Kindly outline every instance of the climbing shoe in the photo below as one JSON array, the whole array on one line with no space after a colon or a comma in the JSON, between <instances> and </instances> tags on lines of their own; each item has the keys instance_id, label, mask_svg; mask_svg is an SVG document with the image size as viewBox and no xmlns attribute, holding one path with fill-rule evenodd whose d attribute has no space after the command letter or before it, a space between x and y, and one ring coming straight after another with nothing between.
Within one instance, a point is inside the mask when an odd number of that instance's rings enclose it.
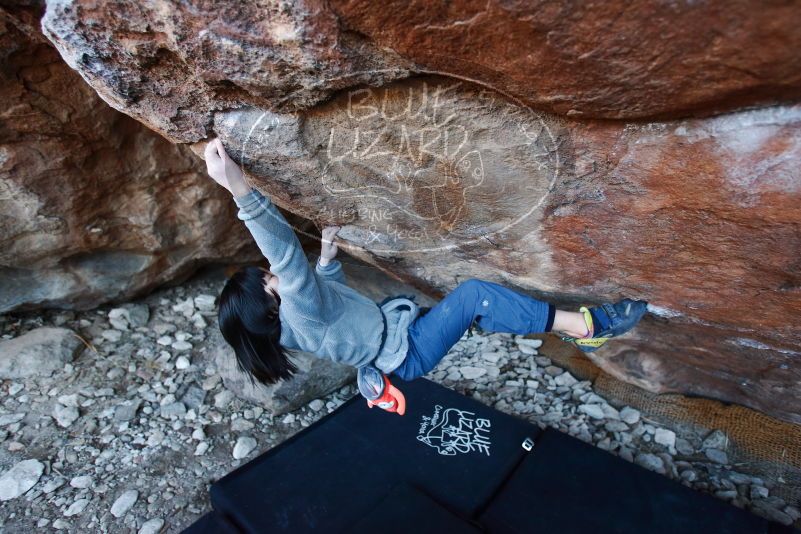
<instances>
[{"instance_id":1,"label":"climbing shoe","mask_svg":"<svg viewBox=\"0 0 801 534\"><path fill-rule=\"evenodd\" d=\"M357 386L362 396L367 400L367 404L369 408L376 406L388 412L404 415L406 403L404 395L390 383L389 379L380 371L375 367L371 365L367 365L358 369L357 376Z\"/></svg>"},{"instance_id":2,"label":"climbing shoe","mask_svg":"<svg viewBox=\"0 0 801 534\"><path fill-rule=\"evenodd\" d=\"M597 350L610 339L628 332L638 323L647 310L647 302L628 299L624 299L614 304L604 304L590 308L581 307L580 312L584 314L586 324L591 335L584 338L574 338L566 337L562 339L572 343L584 352L593 352Z\"/></svg>"}]
</instances>

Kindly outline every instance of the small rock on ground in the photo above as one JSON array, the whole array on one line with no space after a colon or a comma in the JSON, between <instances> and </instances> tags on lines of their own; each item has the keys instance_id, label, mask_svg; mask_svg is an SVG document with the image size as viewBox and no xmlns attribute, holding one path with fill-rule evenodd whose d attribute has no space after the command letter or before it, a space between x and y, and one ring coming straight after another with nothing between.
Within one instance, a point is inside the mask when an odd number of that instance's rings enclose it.
<instances>
[{"instance_id":1,"label":"small rock on ground","mask_svg":"<svg viewBox=\"0 0 801 534\"><path fill-rule=\"evenodd\" d=\"M622 421L629 425L634 425L640 421L641 415L639 411L630 407L624 407L620 412L620 417Z\"/></svg>"},{"instance_id":2,"label":"small rock on ground","mask_svg":"<svg viewBox=\"0 0 801 534\"><path fill-rule=\"evenodd\" d=\"M594 419L604 419L604 413L600 405L594 404L583 404L578 407L578 411L585 414Z\"/></svg>"},{"instance_id":3,"label":"small rock on ground","mask_svg":"<svg viewBox=\"0 0 801 534\"><path fill-rule=\"evenodd\" d=\"M714 462L718 463L723 465L728 464L728 456L726 452L716 449L705 449L704 452L707 458Z\"/></svg>"},{"instance_id":4,"label":"small rock on ground","mask_svg":"<svg viewBox=\"0 0 801 534\"><path fill-rule=\"evenodd\" d=\"M654 439L655 443L662 445L669 448L675 447L676 441L676 435L673 431L666 429L662 428L658 428L655 430Z\"/></svg>"},{"instance_id":5,"label":"small rock on ground","mask_svg":"<svg viewBox=\"0 0 801 534\"><path fill-rule=\"evenodd\" d=\"M149 520L145 522L139 530L137 534L158 534L164 525L164 520L160 518L155 518Z\"/></svg>"},{"instance_id":6,"label":"small rock on ground","mask_svg":"<svg viewBox=\"0 0 801 534\"><path fill-rule=\"evenodd\" d=\"M459 369L461 374L465 379L472 380L476 379L486 374L487 370L483 368L471 366L464 366Z\"/></svg>"},{"instance_id":7,"label":"small rock on ground","mask_svg":"<svg viewBox=\"0 0 801 534\"><path fill-rule=\"evenodd\" d=\"M92 477L87 475L83 475L81 476L77 476L70 480L70 486L77 489L84 489L90 487L92 483Z\"/></svg>"},{"instance_id":8,"label":"small rock on ground","mask_svg":"<svg viewBox=\"0 0 801 534\"><path fill-rule=\"evenodd\" d=\"M113 504L110 511L113 516L119 518L123 516L133 507L137 500L139 495L138 491L134 490L127 490L118 497Z\"/></svg>"},{"instance_id":9,"label":"small rock on ground","mask_svg":"<svg viewBox=\"0 0 801 534\"><path fill-rule=\"evenodd\" d=\"M635 458L635 462L642 467L661 474L665 474L665 465L663 460L658 456L648 453L640 453Z\"/></svg>"},{"instance_id":10,"label":"small rock on ground","mask_svg":"<svg viewBox=\"0 0 801 534\"><path fill-rule=\"evenodd\" d=\"M242 436L238 438L238 439L234 447L233 452L233 457L238 460L246 457L256 448L257 444L256 440L249 436Z\"/></svg>"},{"instance_id":11,"label":"small rock on ground","mask_svg":"<svg viewBox=\"0 0 801 534\"><path fill-rule=\"evenodd\" d=\"M82 498L84 499L79 499L74 502L65 510L64 515L65 517L69 517L81 514L90 502L88 498Z\"/></svg>"}]
</instances>

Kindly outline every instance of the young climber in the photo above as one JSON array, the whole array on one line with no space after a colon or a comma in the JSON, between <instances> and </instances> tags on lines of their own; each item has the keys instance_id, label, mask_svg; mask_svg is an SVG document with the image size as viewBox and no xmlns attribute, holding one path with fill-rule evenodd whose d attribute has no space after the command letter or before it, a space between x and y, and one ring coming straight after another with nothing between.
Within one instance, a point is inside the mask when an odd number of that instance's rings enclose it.
<instances>
[{"instance_id":1,"label":"young climber","mask_svg":"<svg viewBox=\"0 0 801 534\"><path fill-rule=\"evenodd\" d=\"M388 376L393 375L407 381L430 372L475 320L484 331L520 334L558 332L584 352L595 351L608 340L632 329L646 312L646 302L627 299L574 312L558 310L552 305L490 282L472 279L464 281L428 312L421 315L417 304L405 297L391 298L379 305L346 284L341 264L334 259L338 250L335 237L339 227L327 227L322 232L321 255L314 269L310 266L293 230L271 201L248 185L240 168L231 159L218 138L206 145L205 158L210 176L232 194L239 209L238 217L243 220L269 264L269 268L247 267L240 270L227 281L219 298L219 323L223 336L234 349L239 367L257 381L268 384L290 377L296 370L286 350L301 350L358 368L357 385L369 404L403 415L406 403L402 393L390 383Z\"/></svg>"}]
</instances>

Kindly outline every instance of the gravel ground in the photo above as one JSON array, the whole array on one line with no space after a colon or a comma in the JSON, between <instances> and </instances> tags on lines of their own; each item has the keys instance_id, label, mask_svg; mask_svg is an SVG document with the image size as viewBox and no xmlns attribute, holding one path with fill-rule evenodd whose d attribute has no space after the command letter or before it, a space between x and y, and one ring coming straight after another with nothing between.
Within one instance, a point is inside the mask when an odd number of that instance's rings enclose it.
<instances>
[{"instance_id":1,"label":"gravel ground","mask_svg":"<svg viewBox=\"0 0 801 534\"><path fill-rule=\"evenodd\" d=\"M85 348L73 362L59 363L50 376L46 371L56 355L73 350L64 339L3 368L2 360L15 357L0 349L0 383L0 529L4 532L42 531L155 533L179 531L210 508L206 491L211 482L329 413L356 393L352 384L289 414L275 417L225 391L209 355L208 339L216 324L213 303L223 281L207 276L153 294L140 301L83 312L52 312L0 316L0 335L8 341L43 326L64 328L79 335ZM429 377L506 413L516 414L543 427L551 426L694 488L788 525L801 516L795 506L771 495L771 488L757 477L733 469L727 456L727 436L718 430L701 437L658 425L632 407L613 406L592 391L591 383L579 381L538 352L539 341L504 335L467 334Z\"/></svg>"}]
</instances>

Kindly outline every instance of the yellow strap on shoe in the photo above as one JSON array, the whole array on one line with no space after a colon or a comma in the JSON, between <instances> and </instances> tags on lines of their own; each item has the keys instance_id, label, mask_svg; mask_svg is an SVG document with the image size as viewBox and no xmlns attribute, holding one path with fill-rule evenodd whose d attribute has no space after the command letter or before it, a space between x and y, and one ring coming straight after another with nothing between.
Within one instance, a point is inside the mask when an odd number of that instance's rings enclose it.
<instances>
[{"instance_id":1,"label":"yellow strap on shoe","mask_svg":"<svg viewBox=\"0 0 801 534\"><path fill-rule=\"evenodd\" d=\"M571 340L577 345L598 348L608 341L611 337L602 337L600 338L579 338Z\"/></svg>"},{"instance_id":2,"label":"yellow strap on shoe","mask_svg":"<svg viewBox=\"0 0 801 534\"><path fill-rule=\"evenodd\" d=\"M603 337L595 338L590 337L586 338L575 338L570 341L574 342L577 345L598 348L608 341L612 337ZM592 315L587 307L581 307L579 311L584 314L584 319L589 333L592 333L594 329Z\"/></svg>"},{"instance_id":3,"label":"yellow strap on shoe","mask_svg":"<svg viewBox=\"0 0 801 534\"><path fill-rule=\"evenodd\" d=\"M579 312L583 313L585 322L590 339L594 332L594 328L592 315L590 311L587 307L580 307Z\"/></svg>"}]
</instances>

